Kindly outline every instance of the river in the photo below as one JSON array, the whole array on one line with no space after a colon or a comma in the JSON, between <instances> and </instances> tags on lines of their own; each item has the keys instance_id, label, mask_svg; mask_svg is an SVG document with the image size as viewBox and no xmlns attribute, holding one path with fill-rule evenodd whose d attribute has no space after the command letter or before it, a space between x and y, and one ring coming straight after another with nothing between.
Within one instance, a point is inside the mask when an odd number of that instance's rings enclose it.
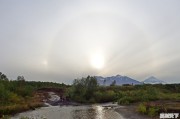
<instances>
[{"instance_id":1,"label":"river","mask_svg":"<svg viewBox=\"0 0 180 119\"><path fill-rule=\"evenodd\" d=\"M121 114L120 114L115 111L114 112L114 108L116 108L116 105L110 104L95 104L97 105L92 105L74 106L55 106L43 107L32 111L28 111L26 112L20 113L11 118L12 119L19 119L23 117L27 117L29 119L124 119Z\"/></svg>"},{"instance_id":2,"label":"river","mask_svg":"<svg viewBox=\"0 0 180 119\"><path fill-rule=\"evenodd\" d=\"M123 107L116 104L108 103L100 104L88 105L74 106L68 105L70 106L52 106L51 107L52 103L56 102L61 99L60 98L57 94L53 92L49 92L49 98L47 102L45 104L49 107L42 107L35 110L24 112L17 114L14 116L10 118L13 119L19 119L23 118L28 119L124 119L121 114L115 111L114 109L118 107Z\"/></svg>"}]
</instances>

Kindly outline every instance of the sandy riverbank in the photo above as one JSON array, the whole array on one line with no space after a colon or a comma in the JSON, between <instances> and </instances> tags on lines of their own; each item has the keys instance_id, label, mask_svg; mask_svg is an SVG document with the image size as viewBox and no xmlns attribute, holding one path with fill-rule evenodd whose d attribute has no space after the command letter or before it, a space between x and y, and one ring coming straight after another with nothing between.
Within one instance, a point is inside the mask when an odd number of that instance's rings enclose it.
<instances>
[{"instance_id":1,"label":"sandy riverbank","mask_svg":"<svg viewBox=\"0 0 180 119\"><path fill-rule=\"evenodd\" d=\"M152 118L145 115L139 114L136 110L137 105L130 105L128 106L120 106L116 108L115 107L115 111L119 113L126 119L160 119L158 118L154 118L156 117Z\"/></svg>"},{"instance_id":2,"label":"sandy riverbank","mask_svg":"<svg viewBox=\"0 0 180 119\"><path fill-rule=\"evenodd\" d=\"M137 112L137 110L138 104L136 103L137 104L133 104L126 106L121 106L115 109L115 111L116 111L121 114L122 114L122 116L128 119L159 119L159 115L155 116L157 117L152 117L152 118L146 115L141 114ZM180 101L174 100L159 100L157 101L152 101L147 103L148 107L149 106L159 107L161 109L159 110L162 114L163 112L168 113L179 113L180 111Z\"/></svg>"}]
</instances>

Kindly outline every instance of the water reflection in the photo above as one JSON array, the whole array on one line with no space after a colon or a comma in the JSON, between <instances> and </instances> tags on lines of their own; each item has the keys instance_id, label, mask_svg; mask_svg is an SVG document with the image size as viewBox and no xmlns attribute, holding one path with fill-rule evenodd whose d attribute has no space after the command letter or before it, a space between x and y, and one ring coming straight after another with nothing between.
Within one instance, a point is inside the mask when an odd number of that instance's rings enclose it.
<instances>
[{"instance_id":1,"label":"water reflection","mask_svg":"<svg viewBox=\"0 0 180 119\"><path fill-rule=\"evenodd\" d=\"M118 113L113 110L115 109L109 108L103 107L103 106L99 104L99 105L80 106L62 106L64 107L55 106L47 107L38 109L33 111L29 111L27 112L21 113L11 118L14 119L18 119L22 117L27 117L31 119L42 119L42 117L46 119L123 119L121 115Z\"/></svg>"},{"instance_id":2,"label":"water reflection","mask_svg":"<svg viewBox=\"0 0 180 119\"><path fill-rule=\"evenodd\" d=\"M92 106L86 107L86 109L82 108L84 109L74 110L72 111L73 119L123 119L119 114L112 109L110 108L104 108L103 106L99 105L94 105Z\"/></svg>"},{"instance_id":3,"label":"water reflection","mask_svg":"<svg viewBox=\"0 0 180 119\"><path fill-rule=\"evenodd\" d=\"M73 119L95 119L96 114L96 110L94 108L90 107L86 107L86 108L79 109L77 110L73 110L72 113Z\"/></svg>"},{"instance_id":4,"label":"water reflection","mask_svg":"<svg viewBox=\"0 0 180 119\"><path fill-rule=\"evenodd\" d=\"M105 119L103 118L104 114L103 116L104 113L104 109L103 111L104 108L101 106L97 106L95 107L96 111L96 119Z\"/></svg>"}]
</instances>

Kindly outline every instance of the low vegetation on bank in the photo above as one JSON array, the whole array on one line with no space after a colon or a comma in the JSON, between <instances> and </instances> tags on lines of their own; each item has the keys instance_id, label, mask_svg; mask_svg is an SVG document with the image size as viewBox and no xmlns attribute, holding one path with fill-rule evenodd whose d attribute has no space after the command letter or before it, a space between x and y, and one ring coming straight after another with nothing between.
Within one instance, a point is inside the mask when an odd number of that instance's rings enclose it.
<instances>
[{"instance_id":1,"label":"low vegetation on bank","mask_svg":"<svg viewBox=\"0 0 180 119\"><path fill-rule=\"evenodd\" d=\"M146 102L160 100L180 100L180 84L168 84L164 85L160 84L154 85L147 84L141 85L134 85L118 86L112 85L114 86L98 86L96 79L93 77L88 76L87 78L77 79L75 79L73 84L69 91L69 95L71 99L78 102L87 103L94 103L113 102L115 101L122 105L127 105L133 103L142 102Z\"/></svg>"},{"instance_id":2,"label":"low vegetation on bank","mask_svg":"<svg viewBox=\"0 0 180 119\"><path fill-rule=\"evenodd\" d=\"M25 81L25 79L23 76L19 76L18 75L17 80L9 80L6 75L0 72L0 118L4 115L14 114L20 112L24 111L38 107L42 106L43 104L41 97L38 96L40 95L37 95L36 91L41 88L46 88L50 87L57 88L64 88L69 87L64 84L61 84L49 82L39 82L29 81Z\"/></svg>"},{"instance_id":3,"label":"low vegetation on bank","mask_svg":"<svg viewBox=\"0 0 180 119\"><path fill-rule=\"evenodd\" d=\"M64 95L71 101L76 102L88 104L95 103L113 102L117 102L121 105L140 104L137 107L137 111L140 113L151 116L155 116L163 111L171 110L180 111L180 106L178 101L180 100L180 84L172 84L160 85L162 84L154 85L149 85L145 84L141 85L131 85L117 86L114 84L110 86L99 86L95 77L88 76L87 78L75 79L70 87L69 85L47 82L43 82L25 81L24 76L18 76L16 80L9 80L4 74L0 73L0 116L12 114L23 111L36 108L37 107L42 106L42 97L36 94L37 90L45 88L52 88L65 89ZM173 107L172 103L168 105L167 103L161 103L161 102L171 101L176 102Z\"/></svg>"},{"instance_id":4,"label":"low vegetation on bank","mask_svg":"<svg viewBox=\"0 0 180 119\"><path fill-rule=\"evenodd\" d=\"M68 93L70 98L71 99L77 102L84 103L95 103L114 102L118 102L119 105L123 105L138 104L137 111L140 113L151 116L152 117L157 115L161 112L180 112L180 101L179 103L180 97L180 84L168 84L164 85L160 84L152 85L148 84L138 85L130 85L118 86L114 85L108 86L98 86L96 79L93 77L88 76L87 78L77 79L75 79L73 84Z\"/></svg>"}]
</instances>

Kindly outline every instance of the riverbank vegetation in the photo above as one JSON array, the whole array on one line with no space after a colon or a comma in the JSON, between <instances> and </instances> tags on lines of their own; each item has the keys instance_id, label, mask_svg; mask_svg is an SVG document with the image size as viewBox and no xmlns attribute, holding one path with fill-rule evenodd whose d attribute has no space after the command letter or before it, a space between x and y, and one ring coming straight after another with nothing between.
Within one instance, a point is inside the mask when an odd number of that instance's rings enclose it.
<instances>
[{"instance_id":1,"label":"riverbank vegetation","mask_svg":"<svg viewBox=\"0 0 180 119\"><path fill-rule=\"evenodd\" d=\"M123 105L127 105L132 103L141 102L146 102L160 100L180 100L180 84L168 84L164 85L160 84L154 85L146 84L140 85L136 85L116 86L98 86L98 85L95 78L93 77L88 76L87 78L77 79L75 79L73 84L69 92L69 94L72 100L74 100L78 102L87 103L95 103L112 102L117 101L119 105L120 104Z\"/></svg>"},{"instance_id":2,"label":"riverbank vegetation","mask_svg":"<svg viewBox=\"0 0 180 119\"><path fill-rule=\"evenodd\" d=\"M69 91L69 93L68 93L71 100L82 103L96 103L111 102L116 100L116 95L113 89L109 89L108 87L102 87L98 85L97 80L93 77L88 76L87 78L77 79L75 79L72 86Z\"/></svg>"},{"instance_id":3,"label":"riverbank vegetation","mask_svg":"<svg viewBox=\"0 0 180 119\"><path fill-rule=\"evenodd\" d=\"M114 85L108 86L98 86L95 77L92 77L88 76L87 78L77 79L75 79L73 84L68 93L70 98L71 99L77 102L84 103L95 103L114 102L118 102L119 105L126 105L135 104L139 105L136 110L140 113L151 116L152 117L157 115L161 112L180 112L180 101L179 103L180 97L180 84L164 84L166 85L160 84L152 85L148 84L136 85L130 85L118 86Z\"/></svg>"},{"instance_id":4,"label":"riverbank vegetation","mask_svg":"<svg viewBox=\"0 0 180 119\"><path fill-rule=\"evenodd\" d=\"M17 80L9 80L6 75L0 72L0 118L4 115L14 114L20 112L42 106L43 105L42 98L41 96L36 93L37 90L43 88L52 88L50 87L57 88L64 88L69 87L64 84L61 84L49 82L39 82L29 81L25 81L25 79L23 76L19 76L18 75Z\"/></svg>"},{"instance_id":5,"label":"riverbank vegetation","mask_svg":"<svg viewBox=\"0 0 180 119\"><path fill-rule=\"evenodd\" d=\"M63 92L66 99L70 101L75 102L86 104L96 103L113 102L118 102L119 105L126 105L137 104L137 112L151 116L154 116L158 114L163 111L164 112L171 111L175 112L176 111L180 111L180 84L168 84L164 85L160 84L154 85L145 84L139 85L130 85L118 86L114 85L108 86L99 86L95 77L89 76L85 78L77 79L74 80L72 85L68 85L49 82L42 82L26 81L23 76L18 76L16 80L9 80L5 74L0 73L0 118L4 115L13 114L38 107L42 106L43 102L43 96L36 92L44 90L48 92L47 88L51 89L51 87L64 90Z\"/></svg>"}]
</instances>

